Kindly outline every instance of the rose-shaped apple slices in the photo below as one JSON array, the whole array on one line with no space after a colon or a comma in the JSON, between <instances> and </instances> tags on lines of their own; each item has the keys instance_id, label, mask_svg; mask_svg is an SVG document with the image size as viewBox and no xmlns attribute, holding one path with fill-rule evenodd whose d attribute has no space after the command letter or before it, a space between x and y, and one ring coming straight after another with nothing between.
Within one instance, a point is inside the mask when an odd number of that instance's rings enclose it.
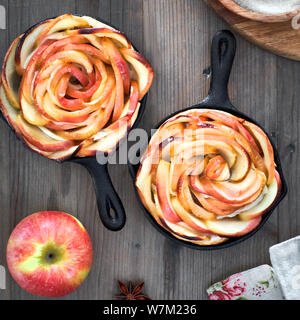
<instances>
[{"instance_id":1,"label":"rose-shaped apple slices","mask_svg":"<svg viewBox=\"0 0 300 320\"><path fill-rule=\"evenodd\" d=\"M271 207L281 190L281 183L279 175L275 169L273 148L267 136L259 127L249 122L225 112L208 109L193 109L178 114L166 121L151 138L148 148L141 159L141 164L136 179L136 185L141 199L145 207L152 215L160 226L164 228L176 237L182 240L205 246L223 243L231 237L240 237L252 231L260 224L262 215Z\"/></svg>"},{"instance_id":2,"label":"rose-shaped apple slices","mask_svg":"<svg viewBox=\"0 0 300 320\"><path fill-rule=\"evenodd\" d=\"M51 159L63 160L72 155L80 157L94 156L97 151L112 152L134 123L139 111L141 101L150 88L153 78L153 71L148 61L135 50L124 34L90 17L80 17L67 14L37 24L15 40L7 52L2 69L0 91L1 110L6 120L31 149Z\"/></svg>"}]
</instances>

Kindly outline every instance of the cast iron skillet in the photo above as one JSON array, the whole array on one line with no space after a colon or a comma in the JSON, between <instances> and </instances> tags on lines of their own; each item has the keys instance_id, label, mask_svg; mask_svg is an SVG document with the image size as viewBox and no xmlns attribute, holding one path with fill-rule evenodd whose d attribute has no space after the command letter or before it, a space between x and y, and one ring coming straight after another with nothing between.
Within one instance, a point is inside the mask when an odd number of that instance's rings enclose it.
<instances>
[{"instance_id":1,"label":"cast iron skillet","mask_svg":"<svg viewBox=\"0 0 300 320\"><path fill-rule=\"evenodd\" d=\"M126 214L122 202L113 185L108 172L107 164L98 164L96 157L97 156L80 158L73 155L62 162L72 162L77 163L85 167L89 172L93 180L96 194L97 205L100 218L104 226L111 231L119 231L124 227L126 220ZM138 115L134 124L131 129L135 128L141 119L145 109L147 98L147 93L140 102L140 107ZM118 30L117 28L99 18L95 19ZM122 141L122 140L117 144L116 148L117 150ZM6 121L1 112L0 111L0 116ZM134 45L132 44L135 50L138 51ZM24 143L31 151L35 152L31 149ZM101 155L102 154L98 154L98 160ZM103 154L103 156L107 156L107 154ZM113 215L111 211L113 211Z\"/></svg>"},{"instance_id":2,"label":"cast iron skillet","mask_svg":"<svg viewBox=\"0 0 300 320\"><path fill-rule=\"evenodd\" d=\"M181 240L175 237L163 228L159 226L153 217L143 205L139 197L136 187L135 190L138 201L140 204L147 217L154 227L162 233L168 238L177 243L196 250L211 250L225 248L235 245L251 237L263 226L277 206L285 196L287 192L287 186L283 174L278 153L270 137L261 126L254 120L237 110L230 101L228 95L228 83L231 70L236 50L236 40L233 34L227 30L216 32L212 42L211 53L211 81L209 93L205 99L198 104L178 111L172 114L159 123L154 127L157 129L166 121L177 114L190 109L215 109L227 112L251 122L259 126L266 133L272 144L274 151L275 162L277 165L277 170L280 175L282 186L281 192L273 204L262 217L262 220L259 226L251 232L243 236L229 239L228 241L218 245L206 246L202 246ZM129 170L135 186L136 175L138 171L139 165L132 165L129 160Z\"/></svg>"}]
</instances>

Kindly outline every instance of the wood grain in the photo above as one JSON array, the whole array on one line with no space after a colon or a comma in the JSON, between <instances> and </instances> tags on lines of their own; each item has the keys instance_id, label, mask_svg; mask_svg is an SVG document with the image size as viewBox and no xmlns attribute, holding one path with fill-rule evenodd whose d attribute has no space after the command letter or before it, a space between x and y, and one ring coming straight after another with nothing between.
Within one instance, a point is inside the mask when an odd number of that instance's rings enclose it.
<instances>
[{"instance_id":1,"label":"wood grain","mask_svg":"<svg viewBox=\"0 0 300 320\"><path fill-rule=\"evenodd\" d=\"M270 23L250 20L242 17L229 10L220 3L219 0L205 0L234 30L250 41L263 48L281 56L296 60L300 60L300 27L296 22L296 28L292 28L292 20L287 21Z\"/></svg>"},{"instance_id":2,"label":"wood grain","mask_svg":"<svg viewBox=\"0 0 300 320\"><path fill-rule=\"evenodd\" d=\"M260 13L246 9L241 6L234 0L218 0L222 5L231 11L238 15L248 19L263 22L271 23L278 22L282 22L290 20L299 13L299 10L292 10L294 11L278 14L270 14Z\"/></svg>"},{"instance_id":3,"label":"wood grain","mask_svg":"<svg viewBox=\"0 0 300 320\"><path fill-rule=\"evenodd\" d=\"M4 122L0 121L0 264L6 266L5 250L8 238L15 225L30 213L42 210L63 210L79 218L90 233L94 247L94 261L92 271L82 286L66 299L111 299L117 291L116 280L146 281L145 292L154 299L207 299L206 288L213 282L239 271L269 262L268 248L279 241L285 240L300 233L300 219L298 213L300 206L300 190L296 187L300 182L298 165L299 157L299 111L300 97L298 93L300 82L299 63L278 57L255 46L237 35L238 45L237 54L230 83L230 92L234 105L260 122L271 132L279 148L290 189L290 193L263 228L252 238L232 248L213 252L200 252L175 245L160 234L150 225L139 208L126 165L115 165L110 167L113 180L126 208L128 220L125 229L115 234L103 229L98 217L92 181L85 169L75 164L58 164L29 151L17 140ZM51 0L0 0L0 4L7 8L9 29L0 31L1 46L0 55L1 61L9 44L18 35L38 20L67 12L97 16L113 24L125 32L133 42L153 64L156 74L150 94L146 111L140 126L149 129L162 118L172 112L200 101L207 93L209 82L202 72L210 64L210 42L216 31L228 27L204 1L194 0ZM7 273L7 290L0 290L0 299L40 299L24 292Z\"/></svg>"}]
</instances>

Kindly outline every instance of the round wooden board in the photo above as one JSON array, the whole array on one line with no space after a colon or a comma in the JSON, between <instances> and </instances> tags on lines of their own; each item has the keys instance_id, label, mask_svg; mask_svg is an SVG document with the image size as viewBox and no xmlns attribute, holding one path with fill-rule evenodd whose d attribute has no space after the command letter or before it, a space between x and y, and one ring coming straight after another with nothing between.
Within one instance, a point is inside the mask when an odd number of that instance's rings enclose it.
<instances>
[{"instance_id":1,"label":"round wooden board","mask_svg":"<svg viewBox=\"0 0 300 320\"><path fill-rule=\"evenodd\" d=\"M205 2L211 6L232 28L234 30L247 39L257 45L278 55L295 60L300 60L300 28L297 30L292 28L291 21L276 23L266 23L254 21L238 16L227 9L217 0L205 0Z\"/></svg>"}]
</instances>

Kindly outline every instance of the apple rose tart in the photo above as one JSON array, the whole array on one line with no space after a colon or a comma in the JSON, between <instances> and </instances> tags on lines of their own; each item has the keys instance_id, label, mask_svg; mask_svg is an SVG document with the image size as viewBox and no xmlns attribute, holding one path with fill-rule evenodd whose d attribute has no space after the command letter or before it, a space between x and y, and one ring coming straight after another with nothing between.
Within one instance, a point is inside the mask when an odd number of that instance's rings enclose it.
<instances>
[{"instance_id":1,"label":"apple rose tart","mask_svg":"<svg viewBox=\"0 0 300 320\"><path fill-rule=\"evenodd\" d=\"M11 126L31 149L51 159L62 160L72 155L80 157L96 155L97 150L108 153L114 150L120 141L134 124L140 108L140 102L149 89L153 79L153 71L148 61L136 51L123 33L90 17L82 17L66 14L53 19L46 20L34 26L14 41L7 52L2 70L0 92L1 109L4 116Z\"/></svg>"},{"instance_id":2,"label":"apple rose tart","mask_svg":"<svg viewBox=\"0 0 300 320\"><path fill-rule=\"evenodd\" d=\"M193 109L178 114L166 121L161 126L151 138L148 148L142 157L136 180L136 185L142 202L160 226L179 239L201 245L215 245L226 241L231 237L237 237L242 236L250 232L260 224L262 215L271 207L281 190L281 184L280 177L275 168L273 148L266 134L257 126L249 122L225 112L207 109Z\"/></svg>"}]
</instances>

